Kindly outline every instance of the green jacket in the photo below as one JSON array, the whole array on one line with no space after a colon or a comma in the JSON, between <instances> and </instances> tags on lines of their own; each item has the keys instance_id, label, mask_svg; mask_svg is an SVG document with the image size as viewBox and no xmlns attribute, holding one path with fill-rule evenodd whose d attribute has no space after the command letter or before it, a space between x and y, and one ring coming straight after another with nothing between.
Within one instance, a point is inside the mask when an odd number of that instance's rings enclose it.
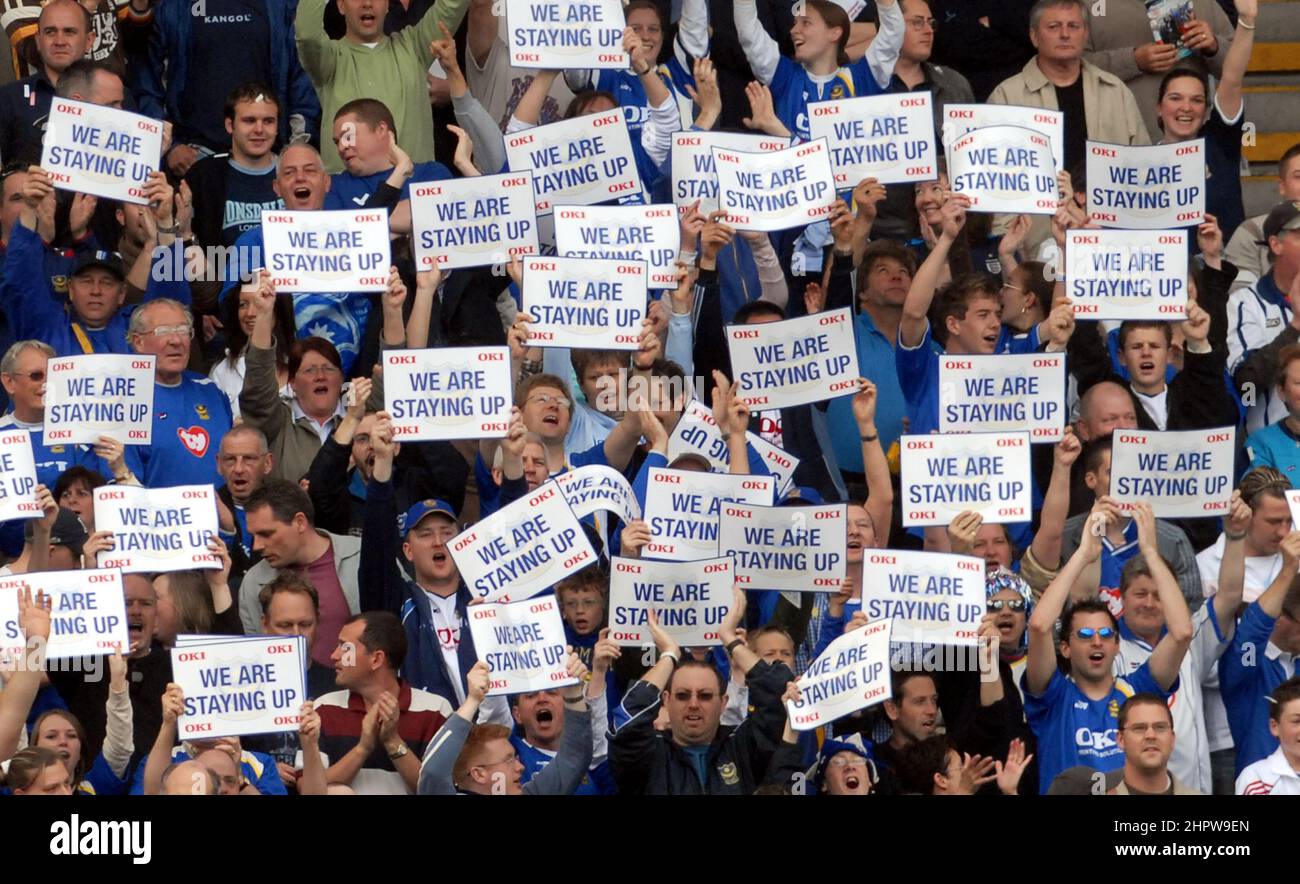
<instances>
[{"instance_id":1,"label":"green jacket","mask_svg":"<svg viewBox=\"0 0 1300 884\"><path fill-rule=\"evenodd\" d=\"M327 0L299 0L295 24L296 41L301 63L316 88L323 109L321 151L328 173L342 173L343 165L330 135L335 114L346 102L363 97L380 99L394 115L400 145L416 164L434 160L432 122L426 75L434 59L429 49L432 41L443 38L437 23L441 21L454 34L467 11L469 0L438 0L416 25L410 26L382 39L372 48L345 38L331 41L324 30L324 13Z\"/></svg>"}]
</instances>

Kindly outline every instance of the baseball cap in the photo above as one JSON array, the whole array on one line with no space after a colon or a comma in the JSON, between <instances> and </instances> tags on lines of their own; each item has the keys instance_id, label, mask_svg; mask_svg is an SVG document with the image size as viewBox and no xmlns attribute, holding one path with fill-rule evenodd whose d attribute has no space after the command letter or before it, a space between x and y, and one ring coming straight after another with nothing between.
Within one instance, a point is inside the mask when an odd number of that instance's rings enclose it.
<instances>
[{"instance_id":1,"label":"baseball cap","mask_svg":"<svg viewBox=\"0 0 1300 884\"><path fill-rule=\"evenodd\" d=\"M84 544L88 538L88 533L80 518L76 513L69 509L60 507L50 534L49 544L67 546L79 558L82 554ZM24 529L25 540L30 542L33 538L33 528L35 520L28 520Z\"/></svg>"},{"instance_id":2,"label":"baseball cap","mask_svg":"<svg viewBox=\"0 0 1300 884\"><path fill-rule=\"evenodd\" d=\"M1300 229L1300 201L1289 201L1277 204L1267 215L1262 226L1265 245L1270 237L1276 236L1284 231Z\"/></svg>"},{"instance_id":3,"label":"baseball cap","mask_svg":"<svg viewBox=\"0 0 1300 884\"><path fill-rule=\"evenodd\" d=\"M440 499L427 499L416 503L408 510L403 519L401 530L403 537L416 527L425 517L435 513L445 515L455 524L459 527L458 515L450 503Z\"/></svg>"},{"instance_id":4,"label":"baseball cap","mask_svg":"<svg viewBox=\"0 0 1300 884\"><path fill-rule=\"evenodd\" d=\"M100 267L106 269L121 281L125 280L125 271L122 260L115 252L98 250L85 252L78 255L75 261L70 275L74 277L89 269Z\"/></svg>"}]
</instances>

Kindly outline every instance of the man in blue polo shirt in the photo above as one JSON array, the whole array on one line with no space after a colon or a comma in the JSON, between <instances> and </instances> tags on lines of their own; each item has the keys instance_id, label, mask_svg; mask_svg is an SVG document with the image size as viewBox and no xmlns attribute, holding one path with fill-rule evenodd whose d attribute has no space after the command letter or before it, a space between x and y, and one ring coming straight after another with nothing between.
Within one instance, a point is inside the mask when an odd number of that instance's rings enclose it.
<instances>
[{"instance_id":1,"label":"man in blue polo shirt","mask_svg":"<svg viewBox=\"0 0 1300 884\"><path fill-rule=\"evenodd\" d=\"M1219 660L1220 689L1236 751L1236 771L1238 775L1248 766L1269 756L1278 748L1278 739L1269 729L1268 697L1283 682L1297 674L1296 659L1300 651L1300 582L1297 578L1297 569L1300 565L1300 532L1292 532L1281 543L1282 566L1276 578L1259 598L1246 609L1239 622L1231 644Z\"/></svg>"},{"instance_id":2,"label":"man in blue polo shirt","mask_svg":"<svg viewBox=\"0 0 1300 884\"><path fill-rule=\"evenodd\" d=\"M1046 793L1055 777L1067 768L1082 765L1104 773L1124 766L1124 755L1118 744L1118 714L1124 700L1136 693L1149 691L1167 699L1178 687L1179 668L1193 638L1192 620L1172 573L1158 553L1155 520L1148 505L1139 503L1133 517L1138 527L1138 543L1159 594L1167 629L1146 660L1123 679L1115 676L1114 662L1120 647L1118 623L1105 603L1093 597L1082 598L1061 614L1080 575L1100 554L1106 518L1100 511L1089 518L1079 548L1045 591L1030 617L1028 659L1023 679L1026 717L1038 740L1041 792ZM1057 668L1057 649L1068 665L1068 675ZM1062 620L1059 643L1052 634L1058 617Z\"/></svg>"}]
</instances>

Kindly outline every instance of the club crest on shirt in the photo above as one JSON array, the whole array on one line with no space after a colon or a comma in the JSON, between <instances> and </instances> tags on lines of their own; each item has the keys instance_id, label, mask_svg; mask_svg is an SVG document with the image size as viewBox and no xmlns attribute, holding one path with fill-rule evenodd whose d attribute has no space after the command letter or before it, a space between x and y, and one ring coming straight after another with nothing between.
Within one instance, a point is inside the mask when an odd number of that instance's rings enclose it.
<instances>
[{"instance_id":1,"label":"club crest on shirt","mask_svg":"<svg viewBox=\"0 0 1300 884\"><path fill-rule=\"evenodd\" d=\"M199 404L195 406L197 416L202 420L210 420L210 414L204 405Z\"/></svg>"},{"instance_id":2,"label":"club crest on shirt","mask_svg":"<svg viewBox=\"0 0 1300 884\"><path fill-rule=\"evenodd\" d=\"M177 428L177 434L184 447L195 457L202 458L208 449L209 443L209 433L203 428L197 425L186 428Z\"/></svg>"},{"instance_id":3,"label":"club crest on shirt","mask_svg":"<svg viewBox=\"0 0 1300 884\"><path fill-rule=\"evenodd\" d=\"M739 777L735 763L728 762L718 766L718 772L724 784L729 785L735 785L739 783Z\"/></svg>"},{"instance_id":4,"label":"club crest on shirt","mask_svg":"<svg viewBox=\"0 0 1300 884\"><path fill-rule=\"evenodd\" d=\"M1112 698L1109 702L1107 708L1107 714L1112 718L1118 718L1119 710L1119 706L1118 701Z\"/></svg>"},{"instance_id":5,"label":"club crest on shirt","mask_svg":"<svg viewBox=\"0 0 1300 884\"><path fill-rule=\"evenodd\" d=\"M55 275L50 277L54 290L58 293L66 294L68 290L68 285L69 277L65 275Z\"/></svg>"},{"instance_id":6,"label":"club crest on shirt","mask_svg":"<svg viewBox=\"0 0 1300 884\"><path fill-rule=\"evenodd\" d=\"M846 97L846 91L844 85L841 83L836 83L832 88L829 95L829 100L839 100Z\"/></svg>"},{"instance_id":7,"label":"club crest on shirt","mask_svg":"<svg viewBox=\"0 0 1300 884\"><path fill-rule=\"evenodd\" d=\"M1272 328L1280 326L1282 323L1282 317L1271 317L1266 319L1266 323L1265 324L1267 328Z\"/></svg>"}]
</instances>

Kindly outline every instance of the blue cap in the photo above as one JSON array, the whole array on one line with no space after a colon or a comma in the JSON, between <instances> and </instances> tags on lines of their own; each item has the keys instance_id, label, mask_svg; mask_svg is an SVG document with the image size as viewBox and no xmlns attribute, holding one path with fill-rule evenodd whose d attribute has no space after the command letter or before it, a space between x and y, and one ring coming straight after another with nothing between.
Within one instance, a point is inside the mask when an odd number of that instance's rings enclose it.
<instances>
[{"instance_id":1,"label":"blue cap","mask_svg":"<svg viewBox=\"0 0 1300 884\"><path fill-rule=\"evenodd\" d=\"M442 499L426 499L415 504L407 512L403 518L401 526L401 532L403 537L416 527L426 516L436 513L446 516L459 527L458 515L452 505Z\"/></svg>"}]
</instances>

